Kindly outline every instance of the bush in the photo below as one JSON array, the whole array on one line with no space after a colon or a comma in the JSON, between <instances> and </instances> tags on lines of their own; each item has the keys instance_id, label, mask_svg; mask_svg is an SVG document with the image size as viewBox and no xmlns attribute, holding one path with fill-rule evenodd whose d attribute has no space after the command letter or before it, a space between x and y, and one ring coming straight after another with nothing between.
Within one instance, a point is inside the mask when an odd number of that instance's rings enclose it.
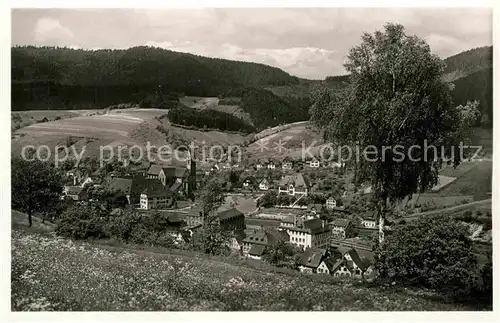
<instances>
[{"instance_id":1,"label":"bush","mask_svg":"<svg viewBox=\"0 0 500 323\"><path fill-rule=\"evenodd\" d=\"M382 280L390 280L405 284L424 286L444 293L454 298L460 298L470 295L476 290L479 274L472 242L469 238L468 227L450 217L443 216L429 216L420 218L413 222L397 227L394 233L388 236L382 248L376 251L377 266Z\"/></svg>"},{"instance_id":2,"label":"bush","mask_svg":"<svg viewBox=\"0 0 500 323\"><path fill-rule=\"evenodd\" d=\"M56 232L59 234L76 240L93 238L98 239L108 237L103 229L105 225L105 221L102 213L99 209L89 205L81 206L83 205L74 205L63 212L57 224Z\"/></svg>"}]
</instances>

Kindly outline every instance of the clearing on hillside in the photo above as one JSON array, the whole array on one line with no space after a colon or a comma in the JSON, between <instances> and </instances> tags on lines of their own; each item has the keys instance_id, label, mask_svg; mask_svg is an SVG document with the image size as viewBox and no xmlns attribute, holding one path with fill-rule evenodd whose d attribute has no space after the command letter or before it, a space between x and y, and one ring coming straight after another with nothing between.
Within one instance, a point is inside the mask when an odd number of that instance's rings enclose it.
<instances>
[{"instance_id":1,"label":"clearing on hillside","mask_svg":"<svg viewBox=\"0 0 500 323\"><path fill-rule=\"evenodd\" d=\"M253 158L257 159L261 158L278 157L290 156L293 157L300 157L302 152L302 147L306 148L312 145L317 148L311 150L312 153L316 153L323 143L321 136L310 125L308 121L289 125L285 125L265 130L267 132L259 133L257 139L264 134L266 135L262 137L248 146L247 151Z\"/></svg>"}]
</instances>

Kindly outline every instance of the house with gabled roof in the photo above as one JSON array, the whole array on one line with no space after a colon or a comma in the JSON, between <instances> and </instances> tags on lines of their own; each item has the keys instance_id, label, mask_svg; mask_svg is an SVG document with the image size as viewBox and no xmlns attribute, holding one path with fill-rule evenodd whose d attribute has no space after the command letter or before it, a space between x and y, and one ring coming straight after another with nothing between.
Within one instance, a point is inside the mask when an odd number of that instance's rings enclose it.
<instances>
[{"instance_id":1,"label":"house with gabled roof","mask_svg":"<svg viewBox=\"0 0 500 323\"><path fill-rule=\"evenodd\" d=\"M178 182L186 185L186 192L187 190L187 180L189 176L189 169L185 168L173 166L167 166L156 164L152 164L149 168L147 172L147 179L159 179L164 186L171 186L174 182Z\"/></svg>"},{"instance_id":2,"label":"house with gabled roof","mask_svg":"<svg viewBox=\"0 0 500 323\"><path fill-rule=\"evenodd\" d=\"M301 272L314 273L323 273L323 267L321 265L327 257L327 252L325 249L317 248L306 248L300 256L300 260L299 269Z\"/></svg>"},{"instance_id":3,"label":"house with gabled roof","mask_svg":"<svg viewBox=\"0 0 500 323\"><path fill-rule=\"evenodd\" d=\"M268 168L266 169L275 169L277 165L276 165L275 161L274 161L270 159L267 163L266 167Z\"/></svg>"},{"instance_id":4,"label":"house with gabled roof","mask_svg":"<svg viewBox=\"0 0 500 323\"><path fill-rule=\"evenodd\" d=\"M287 156L283 159L283 160L281 165L283 170L292 170L293 168L293 159L291 157Z\"/></svg>"},{"instance_id":5,"label":"house with gabled roof","mask_svg":"<svg viewBox=\"0 0 500 323\"><path fill-rule=\"evenodd\" d=\"M270 182L265 178L263 179L259 182L259 189L263 191L266 191L270 189Z\"/></svg>"},{"instance_id":6,"label":"house with gabled roof","mask_svg":"<svg viewBox=\"0 0 500 323\"><path fill-rule=\"evenodd\" d=\"M368 269L369 265L360 258L356 250L352 248L340 247L336 250L340 251L341 257L337 259L330 269L330 273L334 276L362 277L364 272Z\"/></svg>"},{"instance_id":7,"label":"house with gabled roof","mask_svg":"<svg viewBox=\"0 0 500 323\"><path fill-rule=\"evenodd\" d=\"M304 177L301 173L297 173L293 175L286 175L279 181L278 194L286 194L294 196L297 195L303 195L307 196L309 192L310 186L308 181Z\"/></svg>"}]
</instances>

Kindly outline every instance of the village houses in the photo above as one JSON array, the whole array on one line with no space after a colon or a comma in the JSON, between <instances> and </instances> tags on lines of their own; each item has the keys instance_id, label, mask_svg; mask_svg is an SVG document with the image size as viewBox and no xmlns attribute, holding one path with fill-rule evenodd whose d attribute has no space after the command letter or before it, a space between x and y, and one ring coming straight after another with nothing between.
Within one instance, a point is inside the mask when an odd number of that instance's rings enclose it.
<instances>
[{"instance_id":1,"label":"village houses","mask_svg":"<svg viewBox=\"0 0 500 323\"><path fill-rule=\"evenodd\" d=\"M289 218L281 220L280 226L284 228L288 234L290 243L304 249L313 247L318 248L329 246L332 234L332 231L328 224L324 221L318 218L307 220L305 220L296 216L290 216ZM293 224L291 222L293 217Z\"/></svg>"},{"instance_id":2,"label":"village houses","mask_svg":"<svg viewBox=\"0 0 500 323\"><path fill-rule=\"evenodd\" d=\"M301 173L297 173L293 175L285 175L279 182L278 194L286 194L294 196L297 195L302 195L307 196L310 188L309 184L306 180Z\"/></svg>"},{"instance_id":3,"label":"village houses","mask_svg":"<svg viewBox=\"0 0 500 323\"><path fill-rule=\"evenodd\" d=\"M346 239L348 236L350 232L352 225L351 221L348 219L344 219L338 218L331 222L331 223L333 238L339 240Z\"/></svg>"},{"instance_id":4,"label":"village houses","mask_svg":"<svg viewBox=\"0 0 500 323\"><path fill-rule=\"evenodd\" d=\"M256 259L260 259L264 253L267 246L269 246L279 241L289 241L289 236L285 230L271 228L264 230L254 230L247 234L243 241L243 254L248 256L250 258Z\"/></svg>"},{"instance_id":5,"label":"village houses","mask_svg":"<svg viewBox=\"0 0 500 323\"><path fill-rule=\"evenodd\" d=\"M334 197L332 196L330 196L326 201L326 208L330 210L331 210L337 207L337 203Z\"/></svg>"},{"instance_id":6,"label":"village houses","mask_svg":"<svg viewBox=\"0 0 500 323\"><path fill-rule=\"evenodd\" d=\"M365 215L363 215L361 221L361 225L366 228L375 228L376 226L376 221L375 214L374 212L370 212Z\"/></svg>"},{"instance_id":7,"label":"village houses","mask_svg":"<svg viewBox=\"0 0 500 323\"><path fill-rule=\"evenodd\" d=\"M314 156L311 160L307 161L307 166L311 168L319 168L320 166L320 162L318 158Z\"/></svg>"},{"instance_id":8,"label":"village houses","mask_svg":"<svg viewBox=\"0 0 500 323\"><path fill-rule=\"evenodd\" d=\"M269 181L265 178L261 180L259 184L259 189L263 191L266 191L270 189L270 185Z\"/></svg>"},{"instance_id":9,"label":"village houses","mask_svg":"<svg viewBox=\"0 0 500 323\"><path fill-rule=\"evenodd\" d=\"M145 188L142 192L140 196L140 208L145 210L156 209L160 209L164 208L171 207L174 201L174 192L167 189L159 182L153 182L150 186Z\"/></svg>"}]
</instances>

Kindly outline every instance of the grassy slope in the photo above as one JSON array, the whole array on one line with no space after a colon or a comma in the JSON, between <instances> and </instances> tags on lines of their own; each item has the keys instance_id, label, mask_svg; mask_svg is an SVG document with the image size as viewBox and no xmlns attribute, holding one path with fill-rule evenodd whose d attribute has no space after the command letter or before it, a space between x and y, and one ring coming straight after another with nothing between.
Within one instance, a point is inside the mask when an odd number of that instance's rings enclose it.
<instances>
[{"instance_id":1,"label":"grassy slope","mask_svg":"<svg viewBox=\"0 0 500 323\"><path fill-rule=\"evenodd\" d=\"M128 249L99 247L86 243L77 243L63 239L15 230L12 235L12 310L208 310L411 310L474 310L461 305L451 304L428 292L398 288L371 287L366 283L348 282L336 280L332 277L311 276L300 274L283 274L261 271L201 256L189 256L147 252Z\"/></svg>"},{"instance_id":2,"label":"grassy slope","mask_svg":"<svg viewBox=\"0 0 500 323\"><path fill-rule=\"evenodd\" d=\"M462 195L473 195L475 200L481 200L491 198L491 196L487 194L492 192L492 161L483 161L477 163L474 167L458 178L455 181L444 188L437 193L439 196Z\"/></svg>"}]
</instances>

